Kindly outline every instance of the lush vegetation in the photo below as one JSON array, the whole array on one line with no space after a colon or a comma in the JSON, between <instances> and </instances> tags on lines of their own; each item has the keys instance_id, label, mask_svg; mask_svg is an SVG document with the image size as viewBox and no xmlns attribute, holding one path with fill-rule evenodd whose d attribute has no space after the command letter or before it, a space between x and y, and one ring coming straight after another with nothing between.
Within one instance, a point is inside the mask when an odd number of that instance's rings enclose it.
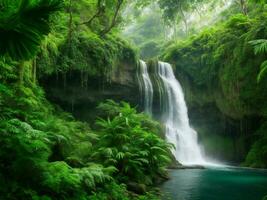
<instances>
[{"instance_id":1,"label":"lush vegetation","mask_svg":"<svg viewBox=\"0 0 267 200\"><path fill-rule=\"evenodd\" d=\"M166 176L165 166L170 162L170 150L171 146L158 136L160 128L157 122L153 121L144 114L139 114L126 103L119 104L110 101L100 104L99 108L103 114L102 119L98 119L94 130L90 129L87 124L75 121L71 115L54 108L45 99L42 89L28 81L22 87L16 83L17 75L13 71L13 67L2 63L2 72L9 75L1 78L1 137L0 141L1 145L1 199L116 199L132 199L132 195L128 190L143 194L149 190L147 188ZM152 198L153 194L148 194L146 198L141 196L135 199Z\"/></svg>"},{"instance_id":2,"label":"lush vegetation","mask_svg":"<svg viewBox=\"0 0 267 200\"><path fill-rule=\"evenodd\" d=\"M26 0L10 1L1 1L1 12L0 27L1 41L0 110L1 148L0 159L1 163L0 170L0 199L7 199L108 199L158 199L153 193L153 185L167 177L166 167L170 161L170 150L172 146L159 137L161 128L159 124L126 103L116 103L112 101L108 101L99 105L99 111L102 118L96 119L96 124L92 130L88 124L77 121L69 114L50 104L46 99L42 88L37 84L39 77L54 73L65 73L71 70L80 70L92 75L108 77L108 72L118 62L124 60L135 62L135 52L124 41L109 33L116 25L111 6L106 9L89 21L98 25L96 29L90 29L88 22L80 23L80 20L90 16L85 15L79 16L83 9L95 9L90 6L93 1L67 2L56 0ZM106 20L111 20L111 24L107 26Z\"/></svg>"},{"instance_id":3,"label":"lush vegetation","mask_svg":"<svg viewBox=\"0 0 267 200\"><path fill-rule=\"evenodd\" d=\"M227 22L219 24L211 28L206 29L199 34L191 37L188 40L170 45L163 56L167 60L171 62L176 66L177 74L182 74L187 77L188 87L192 87L195 92L188 97L188 101L194 105L202 106L214 103L217 109L228 119L234 121L238 121L239 125L234 134L246 143L244 155L249 151L245 164L249 166L258 167L266 167L266 129L265 125L267 108L266 105L266 79L264 76L266 68L266 47L265 38L267 37L266 26L266 8L260 5L248 13L248 15L240 14L233 15ZM254 124L250 125L248 124L256 118L259 125Z\"/></svg>"},{"instance_id":4,"label":"lush vegetation","mask_svg":"<svg viewBox=\"0 0 267 200\"><path fill-rule=\"evenodd\" d=\"M119 0L0 0L0 6L0 199L43 200L55 199L108 200L159 200L160 193L155 186L168 178L166 169L172 162L171 150L174 146L164 141L162 125L143 113L139 113L140 108L123 101L118 103L112 100L98 102L97 113L93 112L95 120L84 122L63 110L64 105L56 105L48 100L43 87L57 87L41 82L45 79L62 77L64 89L78 80L83 91L87 90L88 85L95 82L100 83L99 90L104 90L105 84L112 84L113 79L123 79L126 88L131 84L129 80L135 71L134 67L139 57L146 59L159 56L172 63L183 86L195 94L186 94L189 105L201 108L211 104L218 115L233 124L238 121L238 125L231 132L238 141L235 145L241 149L245 166L267 168L267 95L266 84L267 60L267 19L266 0L254 1L239 0L230 5L228 1L200 0L156 0L137 0L133 1ZM232 140L223 134L224 143L221 148L229 147ZM90 93L91 98L98 98L99 91ZM224 7L217 14L212 11L220 7ZM138 48L124 39L129 38ZM67 89L63 91L68 95L72 92ZM78 100L81 95L74 93ZM216 149L221 145L216 143Z\"/></svg>"}]
</instances>

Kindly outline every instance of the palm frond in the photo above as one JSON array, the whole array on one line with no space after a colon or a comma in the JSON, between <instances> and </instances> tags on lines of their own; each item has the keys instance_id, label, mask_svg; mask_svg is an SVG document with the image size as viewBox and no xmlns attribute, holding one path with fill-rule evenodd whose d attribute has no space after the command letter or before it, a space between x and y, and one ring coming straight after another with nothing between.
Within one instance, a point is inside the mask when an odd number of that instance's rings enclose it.
<instances>
[{"instance_id":1,"label":"palm frond","mask_svg":"<svg viewBox=\"0 0 267 200\"><path fill-rule=\"evenodd\" d=\"M49 34L50 28L50 19L51 14L59 10L62 4L62 0L42 0L38 1L26 0L21 0L20 5L15 9L13 7L5 9L1 14L0 21L0 42L1 46L0 51L0 55L6 55L10 56L13 60L26 60L30 59L35 56L38 50L40 44L45 35ZM15 10L15 12L11 13L10 9ZM11 3L11 0L8 1Z\"/></svg>"},{"instance_id":2,"label":"palm frond","mask_svg":"<svg viewBox=\"0 0 267 200\"><path fill-rule=\"evenodd\" d=\"M250 44L254 46L254 51L256 55L262 53L267 53L267 40L265 39L257 39L259 40L254 40L249 42Z\"/></svg>"}]
</instances>

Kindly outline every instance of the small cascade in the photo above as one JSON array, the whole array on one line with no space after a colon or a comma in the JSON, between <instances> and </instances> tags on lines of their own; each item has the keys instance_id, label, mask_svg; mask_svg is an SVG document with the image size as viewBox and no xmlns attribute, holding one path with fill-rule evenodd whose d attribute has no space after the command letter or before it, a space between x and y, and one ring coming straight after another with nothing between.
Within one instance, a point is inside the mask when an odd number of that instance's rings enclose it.
<instances>
[{"instance_id":1,"label":"small cascade","mask_svg":"<svg viewBox=\"0 0 267 200\"><path fill-rule=\"evenodd\" d=\"M166 137L167 141L174 144L175 148L173 151L175 157L181 164L186 165L191 165L200 164L205 165L209 164L204 157L204 156L198 143L196 131L190 127L187 107L185 102L184 95L181 85L175 77L172 67L169 63L163 62L159 62L155 69L154 67L153 77L152 75L154 81L151 81L148 71L146 63L144 61L140 61L140 65L138 73L139 84L141 93L143 97L145 112L152 115L153 111L153 85L155 90L159 91L160 94L158 98L160 98L160 118L165 125L166 133ZM154 86L152 82L156 84ZM156 96L154 94L154 99Z\"/></svg>"},{"instance_id":2,"label":"small cascade","mask_svg":"<svg viewBox=\"0 0 267 200\"><path fill-rule=\"evenodd\" d=\"M139 68L137 76L138 78L140 90L143 97L144 103L143 101L145 112L152 116L152 112L153 94L153 88L152 83L150 79L147 67L147 65L144 61L140 60L139 63Z\"/></svg>"}]
</instances>

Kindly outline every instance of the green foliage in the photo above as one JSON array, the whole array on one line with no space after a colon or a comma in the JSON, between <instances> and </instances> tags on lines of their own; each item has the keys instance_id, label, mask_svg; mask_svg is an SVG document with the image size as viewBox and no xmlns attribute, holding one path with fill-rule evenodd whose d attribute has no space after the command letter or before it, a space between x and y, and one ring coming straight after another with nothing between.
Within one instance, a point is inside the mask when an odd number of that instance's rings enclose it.
<instances>
[{"instance_id":1,"label":"green foliage","mask_svg":"<svg viewBox=\"0 0 267 200\"><path fill-rule=\"evenodd\" d=\"M43 91L35 85L27 81L24 86L18 86L13 82L13 76L2 77L0 88L0 126L1 132L0 143L1 147L0 158L0 199L7 199L91 199L117 199L126 200L132 198L125 185L120 185L129 181L138 181L142 183L150 184L165 173L165 167L169 160L169 145L157 136L160 126L146 116L138 113L125 102L120 105L110 101L99 106L112 120L107 121L103 120L97 121L100 127L95 131L90 129L86 123L75 121L71 115L55 109L45 100ZM1 68L4 74L12 73L15 68L11 68L9 64L5 63L5 67ZM120 117L119 113L123 113L124 118ZM132 143L135 138L137 143ZM120 144L117 145L117 138ZM143 174L146 178L142 179ZM136 145L133 149L132 145Z\"/></svg>"},{"instance_id":2,"label":"green foliage","mask_svg":"<svg viewBox=\"0 0 267 200\"><path fill-rule=\"evenodd\" d=\"M83 159L90 154L91 142L96 140L96 136L92 134L87 125L80 122L76 122L68 115L54 110L50 104L44 99L43 92L39 87L26 85L25 88L12 83L12 78L5 77L1 85L0 123L1 135L0 140L1 148L0 159L1 163L0 167L1 181L1 185L0 194L1 199L29 199L33 198L38 199L52 199L55 194L60 199L67 195L71 196L72 191L79 191L79 194L86 194L82 188L88 183L87 189L91 190L106 180L110 182L113 170L109 168L104 168L99 165L83 163ZM76 167L71 157L79 157L79 169L73 168L66 163L67 162ZM0 69L8 73L14 70L14 68L5 67ZM85 153L80 153L83 146L87 147ZM47 198L39 194L46 190ZM82 145L78 148L77 144L86 142L86 145ZM3 188L4 182L6 186Z\"/></svg>"},{"instance_id":3,"label":"green foliage","mask_svg":"<svg viewBox=\"0 0 267 200\"><path fill-rule=\"evenodd\" d=\"M253 45L255 48L254 50L255 54L266 53L267 51L267 40L261 39L257 40L254 40L250 42L249 43Z\"/></svg>"},{"instance_id":4,"label":"green foliage","mask_svg":"<svg viewBox=\"0 0 267 200\"><path fill-rule=\"evenodd\" d=\"M89 197L92 200L109 200L111 196L113 200L130 200L128 192L126 188L126 185L122 184L117 184L114 182L109 183L111 184L106 184L103 189L102 189L96 193Z\"/></svg>"},{"instance_id":5,"label":"green foliage","mask_svg":"<svg viewBox=\"0 0 267 200\"><path fill-rule=\"evenodd\" d=\"M41 75L48 75L59 72L63 74L68 72L76 70L82 73L87 76L101 76L109 78L111 71L115 69L120 62L124 62L135 63L136 57L136 52L130 47L128 43L121 39L115 36L108 35L104 38L101 38L96 34L89 31L84 32L80 33L75 32L71 40L72 41L65 40L59 44L58 48L54 48L56 52L54 53L52 49L47 52L47 48L51 48L49 46L43 50L47 54L40 54L38 61L38 66L41 71ZM47 44L51 45L51 41Z\"/></svg>"},{"instance_id":6,"label":"green foliage","mask_svg":"<svg viewBox=\"0 0 267 200\"><path fill-rule=\"evenodd\" d=\"M150 41L143 43L141 47L140 46L141 51L140 53L142 58L145 59L147 59L155 57L159 55L161 49L160 42L156 41Z\"/></svg>"},{"instance_id":7,"label":"green foliage","mask_svg":"<svg viewBox=\"0 0 267 200\"><path fill-rule=\"evenodd\" d=\"M114 103L116 111L111 121L99 120L97 130L90 129L87 123L76 121L71 115L53 107L46 99L43 90L36 83L36 62L38 68L39 76L55 73L66 73L73 70L80 71L88 76L99 76L108 77L111 71L121 62L127 62L136 63L136 53L129 44L115 35L107 34L112 29L118 27L121 17L120 12L115 20L116 24L112 22L116 8L115 2L125 2L123 1L107 1L104 15L100 16L91 25L81 25L81 21L92 14L88 10L95 11L93 6L97 1L92 0L76 1L63 1L68 9L59 11L57 16L51 16L62 7L63 0L5 0L0 2L0 41L1 45L0 54L0 126L1 132L0 143L1 147L0 156L0 199L26 199L38 199L42 200L63 199L79 199L83 200L100 199L128 200L138 198L122 183L136 182L151 185L161 176L166 175L165 167L169 161L170 145L156 135L161 131L160 125L142 114L138 114L136 110L125 103L121 105ZM37 60L26 62L19 70L15 67L18 61L31 60L38 53ZM141 199L153 198L151 194L140 196ZM101 104L102 108L111 106L111 104ZM117 149L116 141L114 139L119 139L120 144ZM22 78L25 84L16 84ZM99 30L104 30L106 34L98 34ZM125 117L121 118L119 113L123 113ZM112 139L111 132L116 133ZM137 139L134 145L132 139ZM51 20L57 22L52 25ZM141 178L145 174L145 181Z\"/></svg>"},{"instance_id":8,"label":"green foliage","mask_svg":"<svg viewBox=\"0 0 267 200\"><path fill-rule=\"evenodd\" d=\"M267 72L267 60L263 62L260 67L261 70L260 71L257 78L258 81L258 83Z\"/></svg>"},{"instance_id":9,"label":"green foliage","mask_svg":"<svg viewBox=\"0 0 267 200\"><path fill-rule=\"evenodd\" d=\"M257 140L253 145L251 149L246 158L246 160L244 164L247 166L261 168L266 168L267 164L267 136L266 132L267 128L267 124L266 122L257 130L258 131L254 133L257 138Z\"/></svg>"},{"instance_id":10,"label":"green foliage","mask_svg":"<svg viewBox=\"0 0 267 200\"><path fill-rule=\"evenodd\" d=\"M123 31L123 35L130 40L136 45L140 48L140 56L142 59L146 59L154 57L155 57L160 54L159 53L161 45L165 43L166 37L165 38L166 32L165 34L166 25L164 25L164 21L161 18L161 9L155 6L151 6L145 9L149 10L146 12L142 12L142 10L138 11L141 13L135 14L137 15L131 14L134 16L129 16L129 18L132 17L134 21L131 25Z\"/></svg>"},{"instance_id":11,"label":"green foliage","mask_svg":"<svg viewBox=\"0 0 267 200\"><path fill-rule=\"evenodd\" d=\"M152 193L148 193L145 195L143 195L137 198L136 200L159 200L158 195L156 195Z\"/></svg>"},{"instance_id":12,"label":"green foliage","mask_svg":"<svg viewBox=\"0 0 267 200\"><path fill-rule=\"evenodd\" d=\"M42 182L42 186L48 190L51 193L55 195L59 195L63 197L66 195L70 195L70 194L75 192L81 183L79 182L81 181L79 176L73 172L73 171L66 163L61 161L62 162L58 162L50 163L47 167L46 172L44 172L44 181Z\"/></svg>"},{"instance_id":13,"label":"green foliage","mask_svg":"<svg viewBox=\"0 0 267 200\"><path fill-rule=\"evenodd\" d=\"M27 60L33 58L36 54L39 48L39 46L44 36L48 34L50 30L50 15L59 10L61 5L62 0L43 0L39 1L27 0L12 1L8 0L1 10L0 21L0 42L1 44L0 55L6 55L10 56L13 60Z\"/></svg>"},{"instance_id":14,"label":"green foliage","mask_svg":"<svg viewBox=\"0 0 267 200\"><path fill-rule=\"evenodd\" d=\"M163 11L163 16L164 14L165 19L170 20L175 22L177 19L178 18L185 18L185 16L184 12L188 11L188 10L192 9L195 4L195 3L199 3L202 1L197 1L193 0L189 1L185 0L181 0L177 1L173 0L160 0L158 1L159 5Z\"/></svg>"},{"instance_id":15,"label":"green foliage","mask_svg":"<svg viewBox=\"0 0 267 200\"><path fill-rule=\"evenodd\" d=\"M263 53L267 53L267 40L263 39L259 39L261 40L255 40L250 42L254 47L254 51L256 55L259 54ZM266 73L267 71L267 60L263 62L260 67L260 71L257 78L258 82L259 82Z\"/></svg>"},{"instance_id":16,"label":"green foliage","mask_svg":"<svg viewBox=\"0 0 267 200\"><path fill-rule=\"evenodd\" d=\"M149 128L146 124L147 121L152 121L145 115L136 113L136 110L130 107L129 104L122 102L120 105L112 101L108 101L104 104L100 104L99 108L109 116L107 120L101 119L97 120L96 124L99 126L100 138L100 147L95 154L96 157L100 158L105 165L114 165L119 170L117 175L119 180L125 183L132 181L149 185L156 181L159 176L164 176L166 173L164 168L171 161L170 156L170 150L172 146L166 142L154 133Z\"/></svg>"}]
</instances>

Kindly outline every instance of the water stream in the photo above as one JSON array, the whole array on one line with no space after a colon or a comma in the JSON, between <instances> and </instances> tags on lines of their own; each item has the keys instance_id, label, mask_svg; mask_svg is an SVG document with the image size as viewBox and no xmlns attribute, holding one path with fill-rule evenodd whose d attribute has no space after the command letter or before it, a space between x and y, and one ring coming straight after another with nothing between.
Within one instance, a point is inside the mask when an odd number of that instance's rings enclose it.
<instances>
[{"instance_id":1,"label":"water stream","mask_svg":"<svg viewBox=\"0 0 267 200\"><path fill-rule=\"evenodd\" d=\"M169 63L163 62L158 62L158 65L156 67L156 73L157 79L162 82L162 88L158 88L157 89L158 85L152 85L148 71L146 63L144 61L140 61L140 76L139 84L144 94L143 97L145 112L152 114L153 112L152 106L153 98L153 87L157 90L163 90L161 97L161 101L163 109L160 114L162 121L165 125L166 133L166 137L167 141L174 144L175 148L173 151L174 156L181 164L188 165L202 164L203 165L208 163L204 156L204 153L202 152L197 140L197 134L195 130L189 126L189 122L186 103L185 102L183 91L181 85L175 77L172 67Z\"/></svg>"},{"instance_id":2,"label":"water stream","mask_svg":"<svg viewBox=\"0 0 267 200\"><path fill-rule=\"evenodd\" d=\"M163 102L165 109L164 113L161 113L165 116L164 119L164 123L166 127L166 139L175 145L175 149L173 153L176 159L181 163L185 165L200 164L205 164L206 162L197 140L197 134L195 130L189 126L189 121L187 107L185 102L184 95L181 85L175 77L172 67L169 63L159 62L158 65L158 74L162 81L166 95L164 95Z\"/></svg>"}]
</instances>

